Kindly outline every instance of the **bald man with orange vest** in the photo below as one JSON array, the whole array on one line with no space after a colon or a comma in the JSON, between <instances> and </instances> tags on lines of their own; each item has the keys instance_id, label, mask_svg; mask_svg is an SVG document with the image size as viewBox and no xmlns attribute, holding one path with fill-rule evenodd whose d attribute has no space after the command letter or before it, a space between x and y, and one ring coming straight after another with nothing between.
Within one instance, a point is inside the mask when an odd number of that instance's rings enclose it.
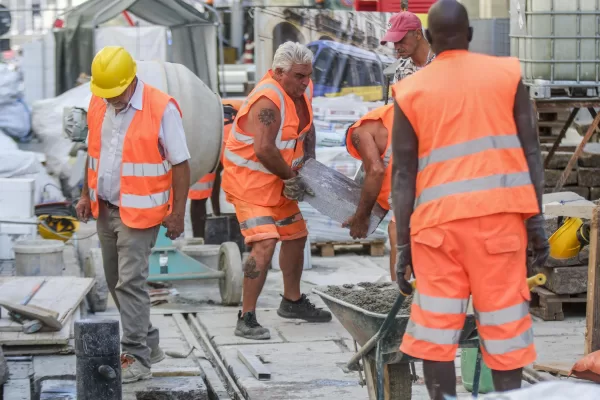
<instances>
[{"instance_id":1,"label":"bald man with orange vest","mask_svg":"<svg viewBox=\"0 0 600 400\"><path fill-rule=\"evenodd\" d=\"M411 264L417 280L409 321L400 348L400 352L422 360L426 385L432 400L456 398L456 381L454 361L465 320L470 294L473 302L484 363L491 369L496 392L520 388L523 367L535 361L536 357L529 306L530 295L527 283L527 242L533 249L533 267L543 266L549 254L541 202L543 190L543 169L534 116L528 92L521 80L521 65L516 58L488 56L467 51L473 34L465 7L454 0L439 0L429 11L426 35L438 57L427 67L394 85L395 111L393 130L393 202L396 219L398 247L397 281L404 294L413 291L402 273Z\"/></svg>"},{"instance_id":2,"label":"bald man with orange vest","mask_svg":"<svg viewBox=\"0 0 600 400\"><path fill-rule=\"evenodd\" d=\"M250 255L244 264L243 303L234 333L238 336L258 340L270 339L270 331L258 323L256 315L256 304L266 278L277 242L282 241L280 259L284 288L281 304L277 312L280 317L302 319L313 322L326 322L331 320L331 314L314 306L300 289L300 282L303 268L303 255L308 231L298 205L305 195L311 195L312 191L297 172L307 156L314 158L315 146L312 106L312 52L300 43L286 42L279 47L275 53L272 68L260 81L248 97L238 113L228 140L223 159L224 168L222 186L228 201L234 205L242 234L246 243L252 247Z\"/></svg>"},{"instance_id":3,"label":"bald man with orange vest","mask_svg":"<svg viewBox=\"0 0 600 400\"><path fill-rule=\"evenodd\" d=\"M222 162L224 149L236 115L240 108L243 102L239 100L227 100L222 100L224 115L223 147L219 164L215 172L209 173L198 180L198 182L191 186L189 192L188 197L191 201L190 208L190 212L193 236L204 238L206 219L206 204L208 199L211 199L213 215L220 216L220 177L223 169Z\"/></svg>"},{"instance_id":4,"label":"bald man with orange vest","mask_svg":"<svg viewBox=\"0 0 600 400\"><path fill-rule=\"evenodd\" d=\"M173 240L183 233L185 209L190 179L189 154L179 105L171 96L145 83L137 77L136 63L124 47L108 46L99 51L92 61L90 87L92 94L87 116L89 133L88 138L88 160L81 197L76 207L78 217L85 222L93 215L96 220L106 279L108 287L120 313L122 330L121 380L125 383L152 378L151 365L163 360L166 356L159 346L159 331L150 322L150 299L146 280L149 272L149 258L161 224L167 228L166 235Z\"/></svg>"}]
</instances>

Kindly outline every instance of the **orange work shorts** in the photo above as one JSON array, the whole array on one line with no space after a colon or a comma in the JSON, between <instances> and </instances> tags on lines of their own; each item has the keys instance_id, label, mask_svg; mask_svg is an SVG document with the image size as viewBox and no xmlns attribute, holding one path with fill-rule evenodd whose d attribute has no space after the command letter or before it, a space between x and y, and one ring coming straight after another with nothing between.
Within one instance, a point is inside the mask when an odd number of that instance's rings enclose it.
<instances>
[{"instance_id":1,"label":"orange work shorts","mask_svg":"<svg viewBox=\"0 0 600 400\"><path fill-rule=\"evenodd\" d=\"M483 217L453 221L417 232L411 239L412 257L417 284L408 325L400 347L401 351L416 358L433 361L450 361L455 359L461 332L464 325L469 298L472 295L483 359L488 367L495 370L510 370L523 367L533 362L537 356L533 342L532 322L529 312L530 293L526 281L527 276L526 263L527 233L521 214L496 214Z\"/></svg>"},{"instance_id":2,"label":"orange work shorts","mask_svg":"<svg viewBox=\"0 0 600 400\"><path fill-rule=\"evenodd\" d=\"M308 236L307 226L296 201L289 200L282 196L280 203L272 207L267 207L251 204L242 200L228 196L227 200L232 203L235 209L237 218L240 224L241 232L245 239L246 244L268 239L277 239L283 241L288 241Z\"/></svg>"}]
</instances>

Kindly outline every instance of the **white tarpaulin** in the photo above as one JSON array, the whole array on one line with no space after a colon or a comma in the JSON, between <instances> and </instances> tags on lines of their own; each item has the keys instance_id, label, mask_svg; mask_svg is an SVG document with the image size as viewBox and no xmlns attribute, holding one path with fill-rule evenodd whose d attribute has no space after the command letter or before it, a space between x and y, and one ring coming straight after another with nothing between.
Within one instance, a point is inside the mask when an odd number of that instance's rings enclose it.
<instances>
[{"instance_id":1,"label":"white tarpaulin","mask_svg":"<svg viewBox=\"0 0 600 400\"><path fill-rule=\"evenodd\" d=\"M163 26L143 26L141 27L104 27L96 29L95 34L95 39L96 47L100 49L106 46L122 46L131 54L134 59L142 61L167 61L167 47L166 32L167 28Z\"/></svg>"}]
</instances>

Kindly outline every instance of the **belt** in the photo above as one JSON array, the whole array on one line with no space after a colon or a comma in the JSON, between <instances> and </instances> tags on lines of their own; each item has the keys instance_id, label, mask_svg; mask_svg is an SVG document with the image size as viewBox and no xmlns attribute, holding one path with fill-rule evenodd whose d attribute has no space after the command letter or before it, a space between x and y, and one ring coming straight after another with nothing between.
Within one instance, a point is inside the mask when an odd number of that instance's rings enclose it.
<instances>
[{"instance_id":1,"label":"belt","mask_svg":"<svg viewBox=\"0 0 600 400\"><path fill-rule=\"evenodd\" d=\"M102 199L99 200L108 208L111 209L119 209L119 207L113 204L106 200Z\"/></svg>"}]
</instances>

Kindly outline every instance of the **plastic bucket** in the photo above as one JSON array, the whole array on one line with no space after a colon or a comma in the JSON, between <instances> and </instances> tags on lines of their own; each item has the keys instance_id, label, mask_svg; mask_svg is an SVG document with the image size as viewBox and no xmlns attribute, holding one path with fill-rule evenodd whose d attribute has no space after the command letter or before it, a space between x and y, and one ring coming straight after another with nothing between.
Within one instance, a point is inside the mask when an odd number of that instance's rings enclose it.
<instances>
[{"instance_id":1,"label":"plastic bucket","mask_svg":"<svg viewBox=\"0 0 600 400\"><path fill-rule=\"evenodd\" d=\"M220 245L186 245L182 247L181 251L185 254L193 258L207 267L213 269L218 270L219 254Z\"/></svg>"},{"instance_id":2,"label":"plastic bucket","mask_svg":"<svg viewBox=\"0 0 600 400\"><path fill-rule=\"evenodd\" d=\"M21 240L16 242L13 247L15 255L15 270L16 276L61 276L65 267L63 258L64 242L57 240L51 240L37 239L35 240Z\"/></svg>"},{"instance_id":3,"label":"plastic bucket","mask_svg":"<svg viewBox=\"0 0 600 400\"><path fill-rule=\"evenodd\" d=\"M467 391L472 392L477 354L478 348L466 348L461 350L461 373L463 386ZM481 371L479 383L479 394L490 393L494 391L494 388L491 371L482 360L481 363Z\"/></svg>"},{"instance_id":4,"label":"plastic bucket","mask_svg":"<svg viewBox=\"0 0 600 400\"><path fill-rule=\"evenodd\" d=\"M307 238L304 250L304 260L303 269L305 270L312 269L311 256L311 246L310 241L307 236ZM280 270L279 256L281 249L281 240L276 245L272 260L272 269L276 270Z\"/></svg>"}]
</instances>

